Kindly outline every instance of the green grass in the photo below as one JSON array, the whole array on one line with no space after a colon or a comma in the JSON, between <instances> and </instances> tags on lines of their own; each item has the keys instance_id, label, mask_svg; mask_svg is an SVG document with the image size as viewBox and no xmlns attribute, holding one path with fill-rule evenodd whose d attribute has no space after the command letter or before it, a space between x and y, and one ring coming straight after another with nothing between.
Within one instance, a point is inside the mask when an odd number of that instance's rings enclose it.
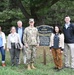
<instances>
[{"instance_id":1,"label":"green grass","mask_svg":"<svg viewBox=\"0 0 74 75\"><path fill-rule=\"evenodd\" d=\"M30 70L29 72L26 68L26 65L23 64L23 62L21 62L21 64L18 67L11 67L11 64L10 64L10 55L9 55L9 52L6 52L6 64L7 66L6 67L2 67L0 66L0 75L74 75L74 70L71 69L69 68L69 69L64 68L64 69L61 70L60 72L58 72L52 68L54 67L53 59L52 59L52 55L50 53L48 49L48 47L45 47L46 51L47 64L45 65L43 64L43 48L42 47L38 48L38 50L37 50L37 57L35 61L35 65L37 69L36 70ZM22 58L22 55L21 55L21 58ZM1 62L0 62L0 65L1 65ZM1 56L0 56L1 57ZM1 61L1 60L0 60ZM23 60L22 60L23 61Z\"/></svg>"}]
</instances>

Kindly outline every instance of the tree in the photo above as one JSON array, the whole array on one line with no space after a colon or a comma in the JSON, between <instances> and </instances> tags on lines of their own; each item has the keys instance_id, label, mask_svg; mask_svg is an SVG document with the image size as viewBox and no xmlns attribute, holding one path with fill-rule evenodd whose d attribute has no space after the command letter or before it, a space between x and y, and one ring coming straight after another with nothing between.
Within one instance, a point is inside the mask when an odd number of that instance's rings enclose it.
<instances>
[{"instance_id":1,"label":"tree","mask_svg":"<svg viewBox=\"0 0 74 75\"><path fill-rule=\"evenodd\" d=\"M44 24L44 20L45 16L44 16L48 11L50 7L54 4L60 0L16 0L18 6L21 10L24 16L28 19L31 17L33 17L36 21L36 23L37 25ZM29 11L27 9L28 7Z\"/></svg>"},{"instance_id":2,"label":"tree","mask_svg":"<svg viewBox=\"0 0 74 75\"><path fill-rule=\"evenodd\" d=\"M74 22L74 16L73 18L74 14L74 1L72 0L61 0L59 1L52 6L51 6L49 11L46 15L46 21L45 19L46 22L44 23L48 24L48 23L53 25L56 24L63 25L64 24L64 20L65 16L70 16L71 17L71 21Z\"/></svg>"},{"instance_id":3,"label":"tree","mask_svg":"<svg viewBox=\"0 0 74 75\"><path fill-rule=\"evenodd\" d=\"M36 20L36 25L46 24L51 25L57 24L62 25L64 24L64 18L67 14L68 15L71 17L71 21L74 22L74 16L73 18L74 14L74 1L72 0L0 0L0 27L1 25L3 29L6 34L8 34L11 26L14 26L12 25L16 26L16 25L17 20L21 20L23 21L23 25L24 27L28 26L28 20L31 16L32 17Z\"/></svg>"},{"instance_id":4,"label":"tree","mask_svg":"<svg viewBox=\"0 0 74 75\"><path fill-rule=\"evenodd\" d=\"M70 2L74 0L65 0L66 1L62 0L16 0L17 2L18 7L20 8L24 16L28 19L31 17L33 17L36 21L37 26L38 25L43 24L45 24L44 20L45 22L45 17L46 15L49 11L51 7L52 6L58 2L58 1L61 2L59 1L69 2L70 1ZM61 5L62 5L62 4L61 3ZM29 10L29 11L28 12L28 10Z\"/></svg>"}]
</instances>

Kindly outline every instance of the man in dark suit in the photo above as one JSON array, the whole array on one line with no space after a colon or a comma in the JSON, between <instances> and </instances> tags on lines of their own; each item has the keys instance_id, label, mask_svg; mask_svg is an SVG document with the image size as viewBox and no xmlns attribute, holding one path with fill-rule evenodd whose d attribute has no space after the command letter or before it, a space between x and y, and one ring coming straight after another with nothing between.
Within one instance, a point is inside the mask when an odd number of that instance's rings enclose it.
<instances>
[{"instance_id":1,"label":"man in dark suit","mask_svg":"<svg viewBox=\"0 0 74 75\"><path fill-rule=\"evenodd\" d=\"M69 21L71 20L69 16L65 17L65 24L63 28L63 30L65 38L65 46L64 53L65 63L65 67L74 69L74 24L73 24Z\"/></svg>"},{"instance_id":2,"label":"man in dark suit","mask_svg":"<svg viewBox=\"0 0 74 75\"><path fill-rule=\"evenodd\" d=\"M17 24L18 28L17 26L16 31L18 33L21 40L23 46L22 50L24 62L25 64L26 60L26 59L24 47L23 39L24 27L22 27L22 21L20 19L18 22L17 20ZM19 65L20 63L20 59L18 63Z\"/></svg>"}]
</instances>

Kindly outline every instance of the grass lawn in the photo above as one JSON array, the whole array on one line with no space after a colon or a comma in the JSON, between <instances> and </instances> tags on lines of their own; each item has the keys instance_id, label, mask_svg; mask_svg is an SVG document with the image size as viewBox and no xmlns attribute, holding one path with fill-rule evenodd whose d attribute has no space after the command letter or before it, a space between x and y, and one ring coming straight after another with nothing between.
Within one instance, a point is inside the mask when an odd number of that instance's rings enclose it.
<instances>
[{"instance_id":1,"label":"grass lawn","mask_svg":"<svg viewBox=\"0 0 74 75\"><path fill-rule=\"evenodd\" d=\"M48 47L45 47L46 51L46 55L47 63L45 66L43 63L43 47L39 47L37 51L37 57L35 63L35 65L37 69L36 70L32 70L28 71L26 68L26 65L23 64L23 59L21 63L18 67L11 67L10 61L10 57L9 52L6 52L6 65L8 66L5 67L1 67L0 65L0 75L74 75L74 70L73 70L69 68L68 69L66 68L63 69L59 72L57 72L57 71L53 69L54 65L53 61L52 56L49 51ZM22 59L22 54L21 57ZM0 63L1 66L1 62ZM0 57L1 57L1 56L0 55ZM1 61L1 58L0 60Z\"/></svg>"}]
</instances>

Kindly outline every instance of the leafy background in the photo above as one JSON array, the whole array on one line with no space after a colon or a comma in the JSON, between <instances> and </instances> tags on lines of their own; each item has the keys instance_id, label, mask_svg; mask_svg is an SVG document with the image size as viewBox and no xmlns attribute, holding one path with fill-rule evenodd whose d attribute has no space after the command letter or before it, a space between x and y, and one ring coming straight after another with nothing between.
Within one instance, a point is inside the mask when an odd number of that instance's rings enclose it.
<instances>
[{"instance_id":1,"label":"leafy background","mask_svg":"<svg viewBox=\"0 0 74 75\"><path fill-rule=\"evenodd\" d=\"M74 1L72 0L0 0L0 26L2 26L3 30L6 34L6 36L9 32L11 26L17 26L16 22L19 20L21 20L23 22L23 26L25 27L28 26L28 19L32 17L35 19L35 26L43 25L44 24L48 25L52 25L52 26L56 24L61 25L61 27L64 23L64 17L66 16L70 16L71 18L71 22L74 22L74 16L73 18L74 14Z\"/></svg>"}]
</instances>

